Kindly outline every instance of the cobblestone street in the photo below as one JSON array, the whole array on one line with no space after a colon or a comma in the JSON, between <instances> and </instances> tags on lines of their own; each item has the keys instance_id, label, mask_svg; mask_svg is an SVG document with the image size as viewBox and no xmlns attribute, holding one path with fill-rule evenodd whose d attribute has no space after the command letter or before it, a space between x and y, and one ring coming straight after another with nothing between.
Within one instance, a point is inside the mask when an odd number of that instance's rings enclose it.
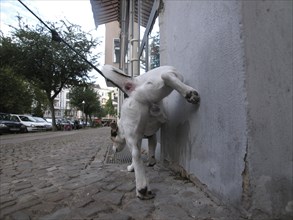
<instances>
[{"instance_id":1,"label":"cobblestone street","mask_svg":"<svg viewBox=\"0 0 293 220\"><path fill-rule=\"evenodd\" d=\"M152 189L156 194L155 199L144 201L139 200L135 195L134 173L130 173L126 171L127 164L105 164L106 149L111 145L109 136L110 128L98 128L64 132L56 132L56 135L48 135L42 138L25 138L32 134L9 135L9 137L23 137L23 142L12 143L4 140L7 136L0 136L1 143L0 150L1 159L0 180L1 186L0 197L0 220L21 219L25 220L34 219L48 220L63 219L126 219L179 219L186 220L190 219L209 220L215 219L232 220L242 219L237 213L213 201L203 192L191 182L182 178L161 164L147 169Z\"/></svg>"}]
</instances>

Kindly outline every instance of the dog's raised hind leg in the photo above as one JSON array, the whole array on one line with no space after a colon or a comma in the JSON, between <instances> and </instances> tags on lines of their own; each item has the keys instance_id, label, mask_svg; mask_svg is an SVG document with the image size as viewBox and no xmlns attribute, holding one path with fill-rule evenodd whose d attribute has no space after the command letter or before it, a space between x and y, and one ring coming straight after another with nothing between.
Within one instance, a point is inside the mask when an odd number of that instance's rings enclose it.
<instances>
[{"instance_id":1,"label":"dog's raised hind leg","mask_svg":"<svg viewBox=\"0 0 293 220\"><path fill-rule=\"evenodd\" d=\"M174 89L180 93L187 101L193 104L198 104L200 101L200 97L197 91L193 88L183 83L182 80L183 77L177 73L176 74L172 72L166 72L168 73L163 73L161 77L167 86L168 86Z\"/></svg>"}]
</instances>

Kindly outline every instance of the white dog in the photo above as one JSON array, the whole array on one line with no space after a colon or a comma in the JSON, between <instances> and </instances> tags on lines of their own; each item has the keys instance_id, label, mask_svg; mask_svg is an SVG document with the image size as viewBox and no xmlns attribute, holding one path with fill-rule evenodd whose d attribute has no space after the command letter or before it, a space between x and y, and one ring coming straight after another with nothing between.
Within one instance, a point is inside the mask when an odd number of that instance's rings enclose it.
<instances>
[{"instance_id":1,"label":"white dog","mask_svg":"<svg viewBox=\"0 0 293 220\"><path fill-rule=\"evenodd\" d=\"M176 70L174 67L168 66L163 66L150 71L133 79L126 75L120 70L109 65L105 65L102 70L107 79L115 83L123 91L129 96L122 105L120 119L117 124L115 123L111 124L111 138L113 142L113 150L117 152L121 151L127 144L132 154L132 164L127 167L128 172L135 171L136 185L136 195L141 199L150 199L154 197L154 195L151 191L146 175L143 162L141 158L141 146L142 138L148 138L148 145L149 149L148 156L148 166L152 166L156 164L155 155L155 151L157 143L156 137L156 133L161 126L167 119L163 110L162 99L169 95L174 89L180 93L187 101L193 104L199 103L200 99L198 93L191 87L182 82L183 78Z\"/></svg>"}]
</instances>

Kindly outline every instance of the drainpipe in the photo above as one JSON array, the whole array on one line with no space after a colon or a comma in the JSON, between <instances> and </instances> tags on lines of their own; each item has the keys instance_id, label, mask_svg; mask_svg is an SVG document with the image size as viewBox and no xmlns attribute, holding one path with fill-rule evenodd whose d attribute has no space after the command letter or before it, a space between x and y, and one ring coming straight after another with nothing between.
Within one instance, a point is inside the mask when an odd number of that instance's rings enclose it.
<instances>
[{"instance_id":1,"label":"drainpipe","mask_svg":"<svg viewBox=\"0 0 293 220\"><path fill-rule=\"evenodd\" d=\"M130 62L130 67L131 77L133 77L137 75L138 73L138 64L137 66L138 60L138 44L137 31L135 31L135 2L134 0L130 0L130 6L129 4L130 12L130 42L129 40L130 46L129 54Z\"/></svg>"},{"instance_id":2,"label":"drainpipe","mask_svg":"<svg viewBox=\"0 0 293 220\"><path fill-rule=\"evenodd\" d=\"M148 35L146 39L145 52L145 70L146 72L149 71L149 37Z\"/></svg>"},{"instance_id":3,"label":"drainpipe","mask_svg":"<svg viewBox=\"0 0 293 220\"><path fill-rule=\"evenodd\" d=\"M128 0L121 0L121 24L120 43L120 63L119 68L125 73L129 75L129 66L127 69L127 61L125 61L126 57L126 55L128 52L128 40L129 20L129 5L130 1ZM124 96L125 94L121 91L119 89L118 94L118 116L120 116L121 108L122 104L124 100Z\"/></svg>"},{"instance_id":4,"label":"drainpipe","mask_svg":"<svg viewBox=\"0 0 293 220\"><path fill-rule=\"evenodd\" d=\"M122 11L121 16L121 26L120 43L120 68L124 73L125 71L125 50L126 32L126 18L127 6L126 1L122 1L121 4Z\"/></svg>"},{"instance_id":5,"label":"drainpipe","mask_svg":"<svg viewBox=\"0 0 293 220\"><path fill-rule=\"evenodd\" d=\"M138 20L138 33L137 40L138 38L137 45L137 53L136 51L138 60L137 65L137 74L140 75L140 57L138 53L139 49L140 41L140 35L141 19L141 6L142 6L141 2L142 4L141 0L138 0L138 7L137 5L138 10L137 14Z\"/></svg>"}]
</instances>

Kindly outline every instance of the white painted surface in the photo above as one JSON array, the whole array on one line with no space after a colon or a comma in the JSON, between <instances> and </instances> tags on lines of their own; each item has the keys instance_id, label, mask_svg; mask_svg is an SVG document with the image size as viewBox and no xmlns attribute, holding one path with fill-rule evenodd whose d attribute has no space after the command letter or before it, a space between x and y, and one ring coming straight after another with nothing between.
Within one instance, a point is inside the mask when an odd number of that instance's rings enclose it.
<instances>
[{"instance_id":1,"label":"white painted surface","mask_svg":"<svg viewBox=\"0 0 293 220\"><path fill-rule=\"evenodd\" d=\"M248 189L252 196L249 202L253 211L259 208L269 214L278 215L284 211L284 206L292 199L292 2L287 1L164 1L164 8L160 15L161 65L173 65L183 74L186 83L198 89L201 96L201 103L199 108L191 105L174 92L165 101L169 122L163 127L161 142L162 153L161 157L177 163L181 166L190 174L195 176L223 201L236 205L241 207L243 192L243 173L246 165L250 182ZM262 180L266 180L262 195L256 193Z\"/></svg>"}]
</instances>

